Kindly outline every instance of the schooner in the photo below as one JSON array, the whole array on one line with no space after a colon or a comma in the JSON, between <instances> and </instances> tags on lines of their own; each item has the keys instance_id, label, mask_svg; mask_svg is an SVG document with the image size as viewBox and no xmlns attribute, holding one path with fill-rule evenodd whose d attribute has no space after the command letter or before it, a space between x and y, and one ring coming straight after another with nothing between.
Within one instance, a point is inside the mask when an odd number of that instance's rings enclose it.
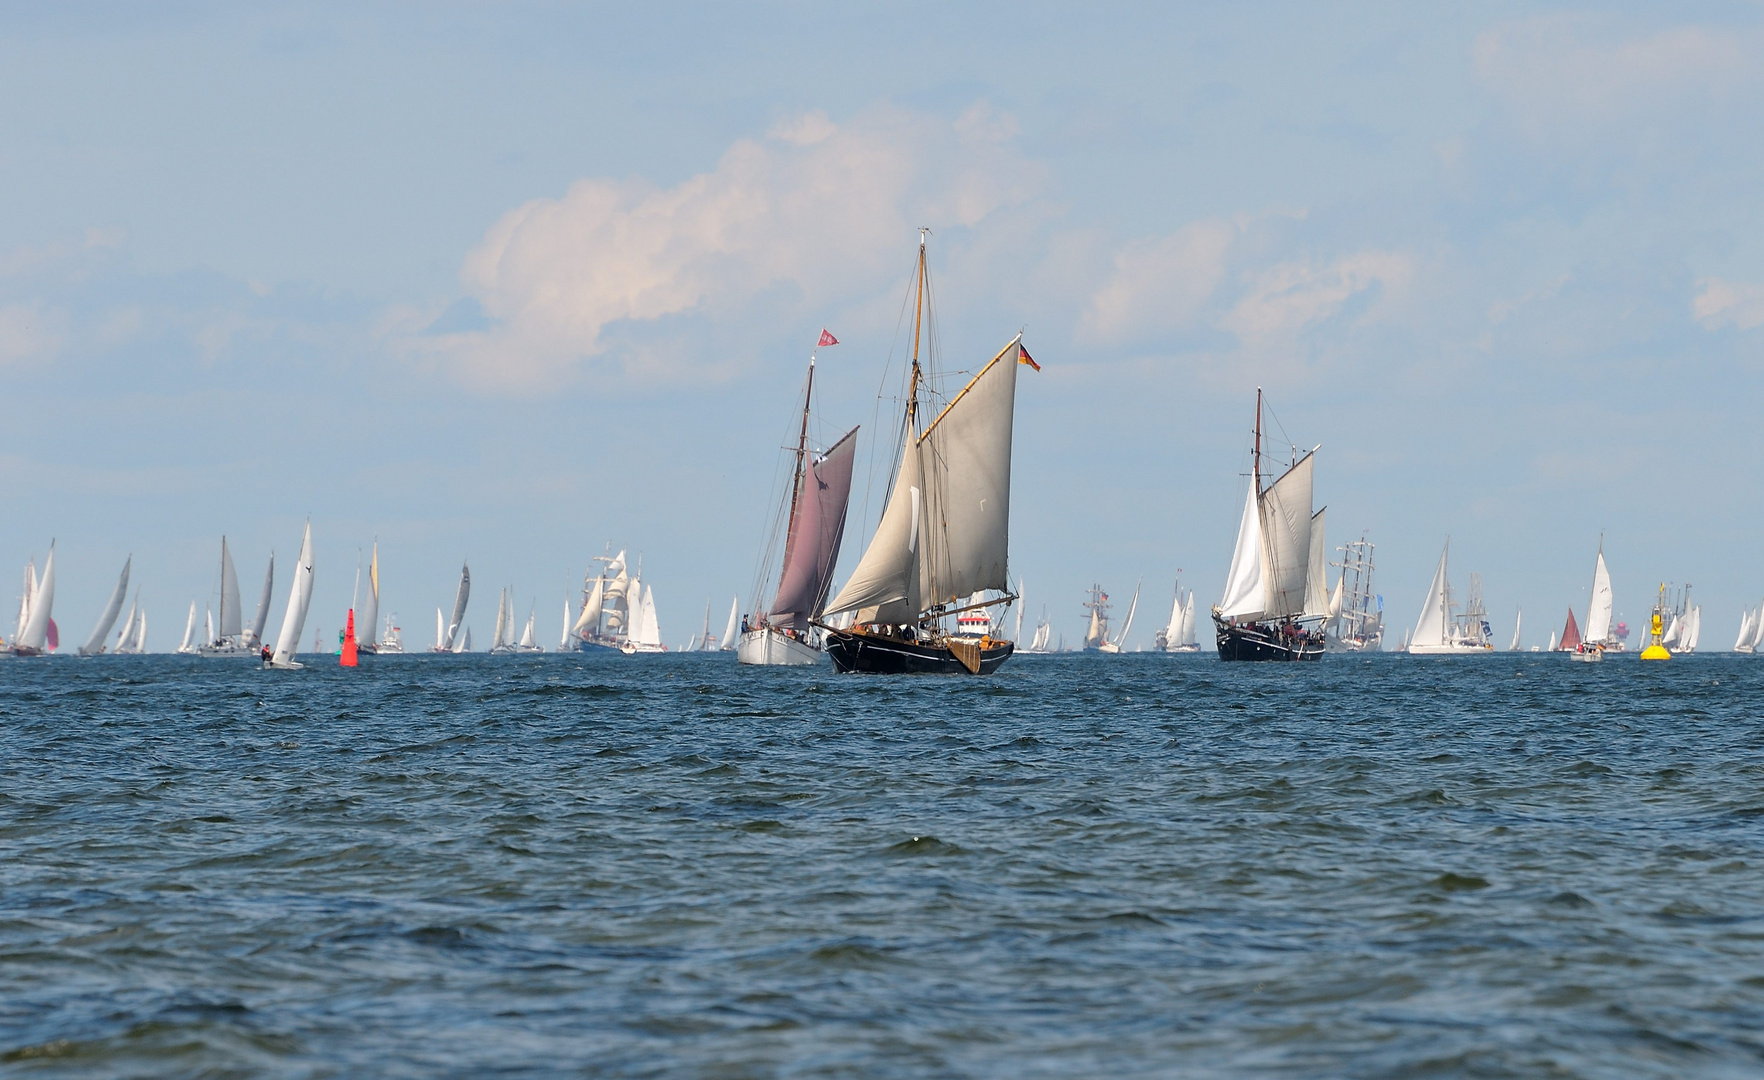
<instances>
[{"instance_id":1,"label":"schooner","mask_svg":"<svg viewBox=\"0 0 1764 1080\"><path fill-rule=\"evenodd\" d=\"M921 230L917 265L910 378L904 406L898 472L876 530L851 577L815 623L824 631L827 651L840 672L991 674L1012 655L1014 643L993 637L989 631L975 637L949 630L945 620L967 610L1012 602L1007 561L1014 394L1019 363L1039 368L1024 349L1020 332L988 362L920 430L922 405L935 405L926 369L921 366L921 343L928 344L927 358L935 358L935 337L927 295L926 230ZM855 618L848 628L837 628L831 620L849 611ZM991 598L971 599L987 590L998 594Z\"/></svg>"},{"instance_id":2,"label":"schooner","mask_svg":"<svg viewBox=\"0 0 1764 1080\"><path fill-rule=\"evenodd\" d=\"M1328 616L1323 510L1311 511L1315 448L1294 459L1285 472L1264 487L1262 483L1263 394L1258 387L1250 483L1223 599L1212 611L1220 658L1229 661L1316 661L1325 649L1322 623Z\"/></svg>"},{"instance_id":3,"label":"schooner","mask_svg":"<svg viewBox=\"0 0 1764 1080\"><path fill-rule=\"evenodd\" d=\"M826 602L844 532L858 428L854 427L818 456L810 451L809 434L816 355L811 351L807 372L778 588L768 611L759 610L759 598L769 580L762 579L755 593L754 612L743 624L736 657L740 664L800 666L817 664L821 649L810 636L811 624ZM817 348L839 343L823 328ZM768 566L778 532L775 518L772 537L765 559ZM709 637L708 605L705 636Z\"/></svg>"}]
</instances>

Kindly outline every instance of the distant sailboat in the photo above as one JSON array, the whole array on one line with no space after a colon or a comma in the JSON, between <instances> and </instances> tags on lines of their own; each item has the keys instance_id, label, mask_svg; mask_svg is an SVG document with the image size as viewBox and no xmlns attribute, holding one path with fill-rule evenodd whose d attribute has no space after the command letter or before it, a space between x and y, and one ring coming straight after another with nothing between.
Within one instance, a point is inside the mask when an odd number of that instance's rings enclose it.
<instances>
[{"instance_id":1,"label":"distant sailboat","mask_svg":"<svg viewBox=\"0 0 1764 1080\"><path fill-rule=\"evenodd\" d=\"M1052 634L1052 629L1045 605L1043 611L1037 623L1030 642L1027 647L1018 651L1033 654L1046 654L1054 651L1050 646L1050 641Z\"/></svg>"},{"instance_id":2,"label":"distant sailboat","mask_svg":"<svg viewBox=\"0 0 1764 1080\"><path fill-rule=\"evenodd\" d=\"M575 635L574 628L575 621L567 594L563 602L562 634L558 649L559 653L576 651L580 643Z\"/></svg>"},{"instance_id":3,"label":"distant sailboat","mask_svg":"<svg viewBox=\"0 0 1764 1080\"><path fill-rule=\"evenodd\" d=\"M361 630L357 640L358 652L373 654L379 652L378 619L380 592L376 540L373 545L368 572L368 587L362 612L362 617L358 624Z\"/></svg>"},{"instance_id":4,"label":"distant sailboat","mask_svg":"<svg viewBox=\"0 0 1764 1080\"><path fill-rule=\"evenodd\" d=\"M627 633L620 649L625 655L666 652L658 622L653 592L650 586L643 582L640 574L632 578L627 594L631 615Z\"/></svg>"},{"instance_id":5,"label":"distant sailboat","mask_svg":"<svg viewBox=\"0 0 1764 1080\"><path fill-rule=\"evenodd\" d=\"M1320 622L1313 623L1315 592L1307 587L1313 566L1321 561L1311 539L1314 517L1312 502L1315 449L1295 457L1284 473L1263 488L1262 484L1263 394L1258 387L1250 482L1223 599L1212 612L1220 658L1229 661L1316 661L1326 646Z\"/></svg>"},{"instance_id":6,"label":"distant sailboat","mask_svg":"<svg viewBox=\"0 0 1764 1080\"><path fill-rule=\"evenodd\" d=\"M92 633L84 645L79 647L78 656L94 656L102 654L106 648L106 641L119 616L126 597L132 561L132 555L126 559L118 581Z\"/></svg>"},{"instance_id":7,"label":"distant sailboat","mask_svg":"<svg viewBox=\"0 0 1764 1080\"><path fill-rule=\"evenodd\" d=\"M625 550L621 549L616 556L596 556L593 561L602 565L597 573L591 570L585 578L582 609L572 629L580 650L601 649L623 651L635 621L639 617L642 599L638 579L630 574Z\"/></svg>"},{"instance_id":8,"label":"distant sailboat","mask_svg":"<svg viewBox=\"0 0 1764 1080\"><path fill-rule=\"evenodd\" d=\"M32 657L44 655L55 647L56 631L51 617L55 588L55 543L51 542L42 575L38 577L34 571L34 559L25 572L25 594L21 601L20 623L13 642L7 651L17 657Z\"/></svg>"},{"instance_id":9,"label":"distant sailboat","mask_svg":"<svg viewBox=\"0 0 1764 1080\"><path fill-rule=\"evenodd\" d=\"M1334 564L1340 571L1335 588L1330 596L1327 647L1331 651L1376 652L1382 649L1383 597L1375 593L1373 581L1375 546L1363 536L1341 547L1342 559Z\"/></svg>"},{"instance_id":10,"label":"distant sailboat","mask_svg":"<svg viewBox=\"0 0 1764 1080\"><path fill-rule=\"evenodd\" d=\"M471 578L468 564L462 564L462 571L451 616L443 625L440 614L437 608L438 629L437 644L433 651L444 654L458 652L463 650L455 648L470 595Z\"/></svg>"},{"instance_id":11,"label":"distant sailboat","mask_svg":"<svg viewBox=\"0 0 1764 1080\"><path fill-rule=\"evenodd\" d=\"M1121 633L1111 636L1108 612L1108 597L1099 585L1093 585L1091 591L1092 599L1083 605L1091 612L1086 635L1084 651L1108 654L1119 654L1129 633L1136 610L1140 587L1137 583Z\"/></svg>"},{"instance_id":12,"label":"distant sailboat","mask_svg":"<svg viewBox=\"0 0 1764 1080\"><path fill-rule=\"evenodd\" d=\"M1764 643L1764 602L1759 607L1745 612L1739 636L1734 647L1735 653L1756 654L1760 645Z\"/></svg>"},{"instance_id":13,"label":"distant sailboat","mask_svg":"<svg viewBox=\"0 0 1764 1080\"><path fill-rule=\"evenodd\" d=\"M1482 609L1480 578L1474 573L1471 577L1470 599L1463 614L1454 619L1448 571L1449 536L1414 629L1408 637L1406 652L1419 655L1478 655L1493 652L1486 615Z\"/></svg>"},{"instance_id":14,"label":"distant sailboat","mask_svg":"<svg viewBox=\"0 0 1764 1080\"><path fill-rule=\"evenodd\" d=\"M302 665L294 660L311 601L314 575L314 564L309 521L305 527L282 626L271 658L268 662L269 667L282 670L299 669Z\"/></svg>"},{"instance_id":15,"label":"distant sailboat","mask_svg":"<svg viewBox=\"0 0 1764 1080\"><path fill-rule=\"evenodd\" d=\"M911 366L902 419L899 469L877 528L857 566L819 621L830 657L840 672L989 674L1009 659L1015 644L987 637L973 641L950 634L944 620L961 615L961 598L990 591L999 594L980 606L1012 603L1007 561L1014 402L1018 366L1036 366L1023 346L1020 333L956 390L921 432L921 406L934 407L935 364L921 365L921 344L929 342L928 358L934 359L936 336L928 325L926 242L921 232L916 279ZM832 618L850 611L856 619L848 628L837 628Z\"/></svg>"},{"instance_id":16,"label":"distant sailboat","mask_svg":"<svg viewBox=\"0 0 1764 1080\"><path fill-rule=\"evenodd\" d=\"M146 652L146 614L139 601L139 587L137 587L136 599L120 633L114 651L116 655L140 655Z\"/></svg>"},{"instance_id":17,"label":"distant sailboat","mask_svg":"<svg viewBox=\"0 0 1764 1080\"><path fill-rule=\"evenodd\" d=\"M190 606L186 627L181 644L175 651L180 654L194 654L196 650L196 606L193 600Z\"/></svg>"},{"instance_id":18,"label":"distant sailboat","mask_svg":"<svg viewBox=\"0 0 1764 1080\"><path fill-rule=\"evenodd\" d=\"M1512 639L1508 651L1517 652L1521 650L1522 610L1516 610L1515 628Z\"/></svg>"},{"instance_id":19,"label":"distant sailboat","mask_svg":"<svg viewBox=\"0 0 1764 1080\"><path fill-rule=\"evenodd\" d=\"M805 666L820 662L819 634L813 632L812 621L820 615L830 588L845 526L858 428L854 427L819 456L811 452L809 433L816 354L811 352L805 381L804 398L787 513L774 520L784 523L784 547L777 591L768 610L758 610L769 577L761 579L755 609L741 635L737 653L738 663L746 665ZM768 561L777 537L776 525L764 559ZM836 344L824 329L821 342Z\"/></svg>"},{"instance_id":20,"label":"distant sailboat","mask_svg":"<svg viewBox=\"0 0 1764 1080\"><path fill-rule=\"evenodd\" d=\"M718 647L720 651L729 651L737 649L738 645L739 621L739 596L733 598L730 611L724 632L718 639Z\"/></svg>"},{"instance_id":21,"label":"distant sailboat","mask_svg":"<svg viewBox=\"0 0 1764 1080\"><path fill-rule=\"evenodd\" d=\"M515 651L519 654L536 654L544 652L542 647L537 644L535 620L536 614L536 603L530 609L528 618L518 641L515 646Z\"/></svg>"},{"instance_id":22,"label":"distant sailboat","mask_svg":"<svg viewBox=\"0 0 1764 1080\"><path fill-rule=\"evenodd\" d=\"M254 642L248 639L243 627L241 591L227 540L224 535L221 542L219 608L219 622L205 621L203 640L196 648L196 654L203 657L234 659L243 658L258 659L260 654Z\"/></svg>"},{"instance_id":23,"label":"distant sailboat","mask_svg":"<svg viewBox=\"0 0 1764 1080\"><path fill-rule=\"evenodd\" d=\"M515 652L514 643L510 640L513 618L512 607L508 595L508 589L500 590L496 619L491 647L488 652L492 655L507 655Z\"/></svg>"},{"instance_id":24,"label":"distant sailboat","mask_svg":"<svg viewBox=\"0 0 1764 1080\"><path fill-rule=\"evenodd\" d=\"M1201 651L1196 634L1197 603L1191 588L1185 598L1178 578L1170 622L1157 632L1153 645L1160 651L1171 653L1195 653Z\"/></svg>"}]
</instances>

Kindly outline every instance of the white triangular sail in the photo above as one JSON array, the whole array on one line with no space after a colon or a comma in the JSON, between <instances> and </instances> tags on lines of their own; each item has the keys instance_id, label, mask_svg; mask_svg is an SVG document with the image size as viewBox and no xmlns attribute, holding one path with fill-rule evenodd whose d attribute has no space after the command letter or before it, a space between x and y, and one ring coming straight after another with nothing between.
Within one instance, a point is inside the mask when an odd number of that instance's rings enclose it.
<instances>
[{"instance_id":1,"label":"white triangular sail","mask_svg":"<svg viewBox=\"0 0 1764 1080\"><path fill-rule=\"evenodd\" d=\"M1192 588L1188 591L1184 609L1182 629L1180 636L1180 644L1187 646L1193 646L1197 644L1197 627L1196 623L1197 613L1195 596Z\"/></svg>"},{"instance_id":2,"label":"white triangular sail","mask_svg":"<svg viewBox=\"0 0 1764 1080\"><path fill-rule=\"evenodd\" d=\"M528 619L522 632L518 644L521 649L533 651L538 649L535 630L535 612L530 610Z\"/></svg>"},{"instance_id":3,"label":"white triangular sail","mask_svg":"<svg viewBox=\"0 0 1764 1080\"><path fill-rule=\"evenodd\" d=\"M225 639L230 643L236 643L242 632L241 594L234 565L227 542L223 535L222 544L220 604L217 637L211 640Z\"/></svg>"},{"instance_id":4,"label":"white triangular sail","mask_svg":"<svg viewBox=\"0 0 1764 1080\"><path fill-rule=\"evenodd\" d=\"M126 559L118 581L90 637L77 651L80 656L91 656L100 654L105 651L107 637L115 624L125 600L132 561L132 555Z\"/></svg>"},{"instance_id":5,"label":"white triangular sail","mask_svg":"<svg viewBox=\"0 0 1764 1080\"><path fill-rule=\"evenodd\" d=\"M471 582L469 568L469 564L462 564L462 572L451 617L448 621L443 651L452 650L461 627L469 599Z\"/></svg>"},{"instance_id":6,"label":"white triangular sail","mask_svg":"<svg viewBox=\"0 0 1764 1080\"><path fill-rule=\"evenodd\" d=\"M1764 641L1764 603L1761 603L1760 608L1754 609L1753 618L1753 631L1750 644L1755 651Z\"/></svg>"},{"instance_id":7,"label":"white triangular sail","mask_svg":"<svg viewBox=\"0 0 1764 1080\"><path fill-rule=\"evenodd\" d=\"M373 546L370 560L368 578L368 588L363 607L364 618L357 624L365 630L365 635L358 635L358 643L372 648L378 645L378 617L380 593L376 541Z\"/></svg>"},{"instance_id":8,"label":"white triangular sail","mask_svg":"<svg viewBox=\"0 0 1764 1080\"><path fill-rule=\"evenodd\" d=\"M1509 647L1509 651L1520 651L1522 624L1522 611L1516 612L1515 628L1511 642Z\"/></svg>"},{"instance_id":9,"label":"white triangular sail","mask_svg":"<svg viewBox=\"0 0 1764 1080\"><path fill-rule=\"evenodd\" d=\"M1613 614L1613 596L1610 576L1601 549L1597 557L1591 596L1583 637L1587 643L1604 643L1609 641Z\"/></svg>"},{"instance_id":10,"label":"white triangular sail","mask_svg":"<svg viewBox=\"0 0 1764 1080\"><path fill-rule=\"evenodd\" d=\"M288 604L271 662L275 668L289 668L298 666L294 659L311 601L314 575L314 564L309 521L305 526L302 542L293 575Z\"/></svg>"},{"instance_id":11,"label":"white triangular sail","mask_svg":"<svg viewBox=\"0 0 1764 1080\"><path fill-rule=\"evenodd\" d=\"M131 642L139 612L139 586L135 601L131 604L129 612L124 619L122 628L119 632L113 653L119 655L126 653Z\"/></svg>"},{"instance_id":12,"label":"white triangular sail","mask_svg":"<svg viewBox=\"0 0 1764 1080\"><path fill-rule=\"evenodd\" d=\"M258 645L263 644L263 633L268 621L271 606L274 576L274 557L272 552L269 561L254 617L249 640L249 644Z\"/></svg>"},{"instance_id":13,"label":"white triangular sail","mask_svg":"<svg viewBox=\"0 0 1764 1080\"><path fill-rule=\"evenodd\" d=\"M24 570L19 612L13 637L15 643L22 639L30 619L31 602L37 588L38 580L36 575L33 556Z\"/></svg>"},{"instance_id":14,"label":"white triangular sail","mask_svg":"<svg viewBox=\"0 0 1764 1080\"><path fill-rule=\"evenodd\" d=\"M436 608L436 641L435 650L439 652L446 652L448 648L445 618L440 608Z\"/></svg>"},{"instance_id":15,"label":"white triangular sail","mask_svg":"<svg viewBox=\"0 0 1764 1080\"><path fill-rule=\"evenodd\" d=\"M195 602L191 601L186 627L181 644L176 651L180 653L189 653L195 650L195 637L196 631L195 627L196 609Z\"/></svg>"},{"instance_id":16,"label":"white triangular sail","mask_svg":"<svg viewBox=\"0 0 1764 1080\"><path fill-rule=\"evenodd\" d=\"M733 601L724 632L718 643L721 651L728 651L736 649L739 626L739 600L738 595Z\"/></svg>"},{"instance_id":17,"label":"white triangular sail","mask_svg":"<svg viewBox=\"0 0 1764 1080\"><path fill-rule=\"evenodd\" d=\"M29 601L29 614L22 631L15 640L15 647L40 653L47 650L47 640L55 589L55 548L52 541L41 577L34 581Z\"/></svg>"},{"instance_id":18,"label":"white triangular sail","mask_svg":"<svg viewBox=\"0 0 1764 1080\"><path fill-rule=\"evenodd\" d=\"M1413 632L1408 639L1408 646L1443 646L1447 642L1449 615L1446 609L1448 541L1440 560Z\"/></svg>"},{"instance_id":19,"label":"white triangular sail","mask_svg":"<svg viewBox=\"0 0 1764 1080\"><path fill-rule=\"evenodd\" d=\"M562 636L560 640L559 652L573 651L578 639L575 629L575 620L572 616L571 604L567 595L563 602Z\"/></svg>"},{"instance_id":20,"label":"white triangular sail","mask_svg":"<svg viewBox=\"0 0 1764 1080\"><path fill-rule=\"evenodd\" d=\"M633 636L633 640L639 645L655 647L661 646L662 640L652 587L644 584L641 605L642 632Z\"/></svg>"},{"instance_id":21,"label":"white triangular sail","mask_svg":"<svg viewBox=\"0 0 1764 1080\"><path fill-rule=\"evenodd\" d=\"M592 590L573 628L576 637L584 637L598 633L604 602L605 591L607 583L604 578L597 577Z\"/></svg>"},{"instance_id":22,"label":"white triangular sail","mask_svg":"<svg viewBox=\"0 0 1764 1080\"><path fill-rule=\"evenodd\" d=\"M1319 509L1312 517L1310 527L1308 567L1303 615L1308 618L1328 619L1332 613L1332 605L1327 586L1327 552L1325 544L1325 509Z\"/></svg>"},{"instance_id":23,"label":"white triangular sail","mask_svg":"<svg viewBox=\"0 0 1764 1080\"><path fill-rule=\"evenodd\" d=\"M506 588L500 591L491 651L494 652L507 647L508 624L509 620L507 592Z\"/></svg>"},{"instance_id":24,"label":"white triangular sail","mask_svg":"<svg viewBox=\"0 0 1764 1080\"><path fill-rule=\"evenodd\" d=\"M1219 612L1221 617L1249 620L1259 619L1264 614L1266 569L1262 539L1261 516L1258 506L1256 482L1252 477L1247 493L1236 544Z\"/></svg>"},{"instance_id":25,"label":"white triangular sail","mask_svg":"<svg viewBox=\"0 0 1764 1080\"><path fill-rule=\"evenodd\" d=\"M1184 614L1183 596L1178 582L1175 592L1171 617L1163 633L1166 648L1177 645L1181 643L1181 633Z\"/></svg>"}]
</instances>

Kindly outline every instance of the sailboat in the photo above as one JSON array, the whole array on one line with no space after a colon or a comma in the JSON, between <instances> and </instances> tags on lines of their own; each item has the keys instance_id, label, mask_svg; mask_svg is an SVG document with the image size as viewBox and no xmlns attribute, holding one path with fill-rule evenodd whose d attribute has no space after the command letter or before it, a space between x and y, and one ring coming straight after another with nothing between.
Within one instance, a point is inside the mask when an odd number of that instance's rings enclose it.
<instances>
[{"instance_id":1,"label":"sailboat","mask_svg":"<svg viewBox=\"0 0 1764 1080\"><path fill-rule=\"evenodd\" d=\"M1522 610L1516 610L1515 628L1508 652L1521 652Z\"/></svg>"},{"instance_id":2,"label":"sailboat","mask_svg":"<svg viewBox=\"0 0 1764 1080\"><path fill-rule=\"evenodd\" d=\"M1250 483L1223 598L1212 612L1220 658L1229 661L1316 661L1326 646L1315 599L1324 589L1307 587L1314 566L1321 572L1324 551L1313 540L1312 481L1316 448L1299 456L1272 482L1262 487L1263 393L1258 387Z\"/></svg>"},{"instance_id":3,"label":"sailboat","mask_svg":"<svg viewBox=\"0 0 1764 1080\"><path fill-rule=\"evenodd\" d=\"M113 650L114 655L138 655L145 652L146 625L146 614L139 601L139 586L135 598Z\"/></svg>"},{"instance_id":4,"label":"sailboat","mask_svg":"<svg viewBox=\"0 0 1764 1080\"><path fill-rule=\"evenodd\" d=\"M602 564L597 574L592 568L584 578L582 609L572 629L577 648L581 650L596 649L620 650L623 646L632 613L632 600L640 602L641 598L632 594L625 549L621 549L617 556L596 556L593 561Z\"/></svg>"},{"instance_id":5,"label":"sailboat","mask_svg":"<svg viewBox=\"0 0 1764 1080\"><path fill-rule=\"evenodd\" d=\"M641 567L639 573L631 579L626 598L630 606L630 619L620 651L626 655L641 653L661 653L667 651L661 637L652 588L641 580Z\"/></svg>"},{"instance_id":6,"label":"sailboat","mask_svg":"<svg viewBox=\"0 0 1764 1080\"><path fill-rule=\"evenodd\" d=\"M314 565L309 520L305 527L282 626L272 655L266 666L284 671L302 667L294 659L310 605L313 587Z\"/></svg>"},{"instance_id":7,"label":"sailboat","mask_svg":"<svg viewBox=\"0 0 1764 1080\"><path fill-rule=\"evenodd\" d=\"M462 650L455 648L469 599L471 580L468 563L462 563L462 571L457 590L451 618L443 622L440 609L437 609L437 643L432 651L439 654L451 654Z\"/></svg>"},{"instance_id":8,"label":"sailboat","mask_svg":"<svg viewBox=\"0 0 1764 1080\"><path fill-rule=\"evenodd\" d=\"M1342 558L1333 564L1341 571L1329 601L1330 616L1326 646L1329 651L1368 652L1382 651L1383 596L1375 594L1373 584L1375 546L1363 535L1339 548Z\"/></svg>"},{"instance_id":9,"label":"sailboat","mask_svg":"<svg viewBox=\"0 0 1764 1080\"><path fill-rule=\"evenodd\" d=\"M1171 618L1166 626L1158 630L1154 638L1154 647L1157 651L1169 653L1184 652L1199 652L1199 645L1195 638L1195 602L1191 588L1185 601L1178 577L1176 584Z\"/></svg>"},{"instance_id":10,"label":"sailboat","mask_svg":"<svg viewBox=\"0 0 1764 1080\"><path fill-rule=\"evenodd\" d=\"M826 601L843 537L858 430L855 426L819 456L810 449L809 429L816 358L812 351L808 365L785 529L784 550L777 591L768 610L759 611L759 599L770 579L762 577L752 613L739 639L737 662L748 665L801 666L818 664L821 652L812 625ZM776 525L764 559L767 564L776 542ZM824 329L821 342L837 344Z\"/></svg>"},{"instance_id":11,"label":"sailboat","mask_svg":"<svg viewBox=\"0 0 1764 1080\"><path fill-rule=\"evenodd\" d=\"M1565 625L1555 647L1557 651L1569 652L1574 659L1585 659L1590 662L1594 657L1603 659L1596 649L1590 649L1585 646L1572 606L1568 610Z\"/></svg>"},{"instance_id":12,"label":"sailboat","mask_svg":"<svg viewBox=\"0 0 1764 1080\"><path fill-rule=\"evenodd\" d=\"M1733 651L1744 654L1757 654L1760 644L1764 644L1764 602L1758 607L1744 613L1740 632Z\"/></svg>"},{"instance_id":13,"label":"sailboat","mask_svg":"<svg viewBox=\"0 0 1764 1080\"><path fill-rule=\"evenodd\" d=\"M1027 647L1019 650L1024 653L1031 654L1046 654L1054 651L1050 647L1050 641L1052 634L1052 629L1045 604L1030 641Z\"/></svg>"},{"instance_id":14,"label":"sailboat","mask_svg":"<svg viewBox=\"0 0 1764 1080\"><path fill-rule=\"evenodd\" d=\"M543 653L543 648L537 644L535 620L536 616L536 603L530 606L529 615L519 639L514 647L516 653L526 655Z\"/></svg>"},{"instance_id":15,"label":"sailboat","mask_svg":"<svg viewBox=\"0 0 1764 1080\"><path fill-rule=\"evenodd\" d=\"M1135 589L1126 620L1120 633L1111 637L1108 597L1099 584L1093 584L1090 593L1091 599L1082 605L1090 612L1083 651L1107 654L1119 654L1130 630L1137 604L1139 585Z\"/></svg>"},{"instance_id":16,"label":"sailboat","mask_svg":"<svg viewBox=\"0 0 1764 1080\"><path fill-rule=\"evenodd\" d=\"M196 614L194 601L192 601L190 607L185 630L181 643L175 651L179 654L195 654L197 646L195 620Z\"/></svg>"},{"instance_id":17,"label":"sailboat","mask_svg":"<svg viewBox=\"0 0 1764 1080\"><path fill-rule=\"evenodd\" d=\"M362 653L375 654L380 651L378 633L380 590L376 540L373 545L368 572L368 588L359 625L361 632L357 638L357 650Z\"/></svg>"},{"instance_id":18,"label":"sailboat","mask_svg":"<svg viewBox=\"0 0 1764 1080\"><path fill-rule=\"evenodd\" d=\"M723 634L717 639L719 651L730 651L738 648L739 618L739 597L732 597L731 608Z\"/></svg>"},{"instance_id":19,"label":"sailboat","mask_svg":"<svg viewBox=\"0 0 1764 1080\"><path fill-rule=\"evenodd\" d=\"M1613 634L1613 594L1610 576L1602 552L1602 537L1596 559L1585 629L1579 651L1583 654L1589 652L1623 651L1624 643Z\"/></svg>"},{"instance_id":20,"label":"sailboat","mask_svg":"<svg viewBox=\"0 0 1764 1080\"><path fill-rule=\"evenodd\" d=\"M106 648L106 641L119 616L126 597L132 559L132 555L127 558L118 581L92 633L87 640L77 651L79 656L94 656L102 654Z\"/></svg>"},{"instance_id":21,"label":"sailboat","mask_svg":"<svg viewBox=\"0 0 1764 1080\"><path fill-rule=\"evenodd\" d=\"M243 624L240 587L226 537L221 540L219 612L218 624L205 623L203 641L196 646L195 653L205 658L259 658L259 652L255 641L246 634Z\"/></svg>"},{"instance_id":22,"label":"sailboat","mask_svg":"<svg viewBox=\"0 0 1764 1080\"><path fill-rule=\"evenodd\" d=\"M509 639L512 633L513 611L508 595L508 589L504 588L500 592L495 626L492 643L489 651L491 655L506 655L515 653L514 643Z\"/></svg>"},{"instance_id":23,"label":"sailboat","mask_svg":"<svg viewBox=\"0 0 1764 1080\"><path fill-rule=\"evenodd\" d=\"M34 558L25 570L25 591L22 597L19 624L12 643L6 651L17 657L43 656L58 645L58 632L51 617L55 586L55 546L52 540L41 577L34 572Z\"/></svg>"},{"instance_id":24,"label":"sailboat","mask_svg":"<svg viewBox=\"0 0 1764 1080\"><path fill-rule=\"evenodd\" d=\"M1448 537L1417 623L1407 642L1406 652L1419 655L1478 655L1492 652L1491 630L1482 606L1480 576L1472 573L1469 600L1462 614L1455 617L1448 571L1449 541Z\"/></svg>"},{"instance_id":25,"label":"sailboat","mask_svg":"<svg viewBox=\"0 0 1764 1080\"><path fill-rule=\"evenodd\" d=\"M1012 603L1007 562L1014 397L1018 365L1036 366L1018 334L953 395L921 431L921 407L934 405L936 338L927 298L926 233L921 231L918 253L911 367L902 420L899 470L875 531L856 569L816 623L825 631L825 649L840 672L989 674L1006 662L1016 645L987 636L974 641L949 634L944 620L962 614L961 598L991 590L999 595L976 602L976 607ZM830 620L847 611L856 616L850 627L839 628ZM928 344L926 366L921 365L921 344Z\"/></svg>"}]
</instances>

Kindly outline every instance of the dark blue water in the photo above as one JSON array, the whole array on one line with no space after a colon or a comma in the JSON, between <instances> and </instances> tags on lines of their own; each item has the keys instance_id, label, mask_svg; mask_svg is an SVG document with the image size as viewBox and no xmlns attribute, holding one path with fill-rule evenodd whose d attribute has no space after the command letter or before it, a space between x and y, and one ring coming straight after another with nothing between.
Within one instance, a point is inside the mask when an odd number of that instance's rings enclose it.
<instances>
[{"instance_id":1,"label":"dark blue water","mask_svg":"<svg viewBox=\"0 0 1764 1080\"><path fill-rule=\"evenodd\" d=\"M1760 1076L1764 1059L1764 659L1716 656L1578 666L1555 656L1343 659L1295 668L1152 656L1017 658L993 679L871 678L738 669L728 657L405 658L290 673L166 657L0 662L0 1072L29 1076L1184 1076Z\"/></svg>"}]
</instances>

